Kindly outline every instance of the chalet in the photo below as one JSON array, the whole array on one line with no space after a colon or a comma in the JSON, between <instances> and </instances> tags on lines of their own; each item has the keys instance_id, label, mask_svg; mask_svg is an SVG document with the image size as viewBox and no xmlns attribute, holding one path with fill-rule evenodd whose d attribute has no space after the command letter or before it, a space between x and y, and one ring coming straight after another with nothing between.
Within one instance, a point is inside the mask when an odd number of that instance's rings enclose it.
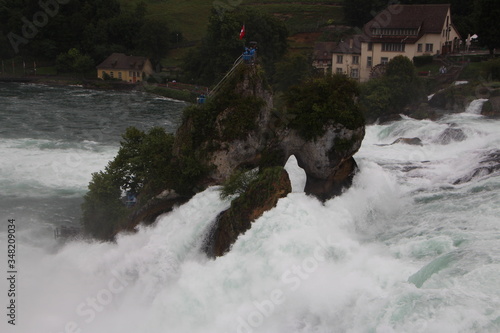
<instances>
[{"instance_id":1,"label":"chalet","mask_svg":"<svg viewBox=\"0 0 500 333\"><path fill-rule=\"evenodd\" d=\"M317 42L314 44L313 59L313 66L321 72L326 73L331 72L332 66L332 56L333 52L337 45L337 42Z\"/></svg>"},{"instance_id":2,"label":"chalet","mask_svg":"<svg viewBox=\"0 0 500 333\"><path fill-rule=\"evenodd\" d=\"M397 55L403 55L411 59L416 56L445 54L459 50L461 37L452 23L449 4L415 5L404 5L396 4L389 6L377 15L363 27L362 34L354 36L335 49L332 55L332 63L333 71L346 74L363 82L368 80L374 73L374 69L388 62Z\"/></svg>"},{"instance_id":3,"label":"chalet","mask_svg":"<svg viewBox=\"0 0 500 333\"><path fill-rule=\"evenodd\" d=\"M104 79L107 76L131 83L141 82L154 73L152 65L148 58L139 56L128 56L122 53L113 53L97 67L97 72L98 78Z\"/></svg>"},{"instance_id":4,"label":"chalet","mask_svg":"<svg viewBox=\"0 0 500 333\"><path fill-rule=\"evenodd\" d=\"M345 40L341 40L333 51L332 66L333 73L349 75L348 76L359 80L360 74L361 44L361 35L355 35Z\"/></svg>"}]
</instances>

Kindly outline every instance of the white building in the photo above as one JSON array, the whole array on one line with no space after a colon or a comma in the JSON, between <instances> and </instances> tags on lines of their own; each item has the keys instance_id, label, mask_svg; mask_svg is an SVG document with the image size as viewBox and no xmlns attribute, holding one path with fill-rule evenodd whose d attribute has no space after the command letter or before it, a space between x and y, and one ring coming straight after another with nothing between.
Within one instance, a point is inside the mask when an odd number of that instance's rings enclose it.
<instances>
[{"instance_id":1,"label":"white building","mask_svg":"<svg viewBox=\"0 0 500 333\"><path fill-rule=\"evenodd\" d=\"M363 27L362 33L338 44L332 55L332 73L343 73L362 82L366 81L373 75L377 65L385 64L398 55L403 55L411 59L416 56L445 54L457 51L460 45L460 35L452 23L449 4L424 5L403 5L395 4L388 7L377 15Z\"/></svg>"}]
</instances>

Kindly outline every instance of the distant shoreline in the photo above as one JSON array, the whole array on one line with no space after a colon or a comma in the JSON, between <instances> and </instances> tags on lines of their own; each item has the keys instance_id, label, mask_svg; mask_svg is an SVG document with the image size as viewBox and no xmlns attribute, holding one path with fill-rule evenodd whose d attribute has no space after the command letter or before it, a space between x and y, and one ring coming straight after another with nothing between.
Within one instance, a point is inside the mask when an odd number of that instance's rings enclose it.
<instances>
[{"instance_id":1,"label":"distant shoreline","mask_svg":"<svg viewBox=\"0 0 500 333\"><path fill-rule=\"evenodd\" d=\"M65 86L73 86L77 85L89 89L102 90L135 91L141 91L164 97L191 103L196 101L197 94L188 90L174 89L167 87L154 84L149 84L145 82L139 83L131 83L115 80L117 81L109 81L98 79L91 79L74 77L42 75L36 76L30 75L32 76L0 76L0 83L26 83Z\"/></svg>"}]
</instances>

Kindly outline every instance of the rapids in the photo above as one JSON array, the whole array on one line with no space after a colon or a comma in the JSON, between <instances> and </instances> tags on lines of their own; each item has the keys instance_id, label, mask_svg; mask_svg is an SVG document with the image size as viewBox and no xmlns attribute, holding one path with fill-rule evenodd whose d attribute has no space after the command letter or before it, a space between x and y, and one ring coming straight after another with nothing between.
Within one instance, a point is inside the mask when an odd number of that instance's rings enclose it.
<instances>
[{"instance_id":1,"label":"rapids","mask_svg":"<svg viewBox=\"0 0 500 333\"><path fill-rule=\"evenodd\" d=\"M229 254L214 260L208 259L199 249L216 216L231 204L219 198L219 187L210 187L170 213L161 216L153 226L141 228L136 234L120 234L115 244L80 240L60 244L52 236L53 229L60 224L78 225L78 207L92 173L102 169L116 152L121 131L131 124L145 129L158 124L173 131L179 120L182 103L141 94L104 93L77 88L0 85L0 98L8 107L0 110L0 173L2 220L0 235L3 275L7 270L7 219L16 219L17 311L16 326L9 325L5 313L0 324L1 332L46 333L77 332L100 333L219 332L302 332L500 332L500 172L474 173L484 159L500 148L500 122L471 113L454 114L438 121L405 119L390 124L369 126L361 149L355 156L359 170L350 189L323 204L303 193L304 174L292 157L287 165L294 191L252 224L252 228L238 239ZM461 140L443 142L440 137L447 128L461 129ZM420 137L422 146L400 144L388 145L400 137ZM2 277L0 287L3 309L6 314L8 281ZM104 122L108 131L88 132L101 128ZM85 133L99 134L89 140ZM118 113L110 117L110 108Z\"/></svg>"}]
</instances>

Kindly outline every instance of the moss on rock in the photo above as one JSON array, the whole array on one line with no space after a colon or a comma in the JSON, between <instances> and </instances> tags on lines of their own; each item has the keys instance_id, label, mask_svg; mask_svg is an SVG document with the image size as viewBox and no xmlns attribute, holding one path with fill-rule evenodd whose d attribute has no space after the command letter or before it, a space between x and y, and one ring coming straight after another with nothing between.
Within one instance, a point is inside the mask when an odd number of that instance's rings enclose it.
<instances>
[{"instance_id":1,"label":"moss on rock","mask_svg":"<svg viewBox=\"0 0 500 333\"><path fill-rule=\"evenodd\" d=\"M208 255L220 256L228 251L239 235L250 229L252 221L260 217L266 211L276 206L278 200L291 192L291 184L287 173L283 167L273 167L262 170L256 179L249 184L247 190L237 198L233 200L229 209L220 214L218 218L210 239L206 247Z\"/></svg>"}]
</instances>

